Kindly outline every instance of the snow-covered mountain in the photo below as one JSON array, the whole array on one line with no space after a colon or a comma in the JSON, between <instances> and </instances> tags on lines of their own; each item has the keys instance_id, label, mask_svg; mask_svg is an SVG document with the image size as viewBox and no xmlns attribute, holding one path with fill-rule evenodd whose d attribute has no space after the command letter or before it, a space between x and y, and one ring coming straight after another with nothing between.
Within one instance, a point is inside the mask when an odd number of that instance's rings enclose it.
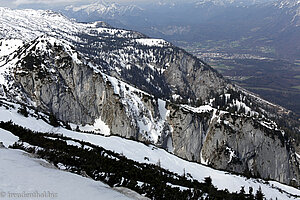
<instances>
[{"instance_id":1,"label":"snow-covered mountain","mask_svg":"<svg viewBox=\"0 0 300 200\"><path fill-rule=\"evenodd\" d=\"M204 0L200 1L196 1L194 5L201 6L212 4L216 6L227 6L225 7L232 6L246 6L258 4L269 2L271 1L269 0L236 0Z\"/></svg>"},{"instance_id":2,"label":"snow-covered mountain","mask_svg":"<svg viewBox=\"0 0 300 200\"><path fill-rule=\"evenodd\" d=\"M274 5L278 6L280 8L288 7L292 8L290 7L295 7L295 6L299 7L300 1L298 0L280 0L282 1L275 2Z\"/></svg>"},{"instance_id":3,"label":"snow-covered mountain","mask_svg":"<svg viewBox=\"0 0 300 200\"><path fill-rule=\"evenodd\" d=\"M275 6L280 9L285 10L287 11L285 12L292 16L290 23L295 26L298 27L300 26L300 1L298 0L284 0L276 2L275 1L274 6Z\"/></svg>"},{"instance_id":4,"label":"snow-covered mountain","mask_svg":"<svg viewBox=\"0 0 300 200\"><path fill-rule=\"evenodd\" d=\"M64 133L57 130L66 130L48 125L49 129L38 129L48 123L79 131L91 132L91 136L82 133L83 140L95 144L101 136L92 135L99 134L107 136L114 135L154 144L174 154L171 159L168 153L164 154L168 160L175 159L175 155L188 160L212 166L216 168L279 181L283 183L297 185L300 177L299 160L296 147L299 124L288 110L268 102L230 83L205 63L162 39L154 39L137 32L113 28L99 22L87 24L75 22L59 14L50 11L16 10L1 8L1 27L0 88L3 121L13 120L16 124L38 131ZM144 151L142 155L144 160L156 159ZM23 124L27 119L34 120L34 123ZM88 137L95 137L95 141L90 141ZM18 112L30 118L22 117ZM129 147L129 152L135 152ZM159 158L161 163L164 158Z\"/></svg>"},{"instance_id":5,"label":"snow-covered mountain","mask_svg":"<svg viewBox=\"0 0 300 200\"><path fill-rule=\"evenodd\" d=\"M9 38L20 39L28 42L29 41L34 39L38 36L45 34L54 35L59 38L66 37L71 37L68 39L72 39L76 40L75 35L80 31L86 29L88 25L81 24L77 24L71 21L62 15L58 13L51 11L47 11L37 10L39 11L31 10L20 10L17 12L13 10L6 8L0 7L1 19L1 38Z\"/></svg>"},{"instance_id":6,"label":"snow-covered mountain","mask_svg":"<svg viewBox=\"0 0 300 200\"><path fill-rule=\"evenodd\" d=\"M99 1L94 3L86 5L78 6L68 6L64 9L67 11L74 12L83 12L88 14L89 15L97 13L101 16L105 17L111 17L129 15L138 15L139 12L143 10L143 9L135 5L121 5L117 3L110 3L103 1Z\"/></svg>"},{"instance_id":7,"label":"snow-covered mountain","mask_svg":"<svg viewBox=\"0 0 300 200\"><path fill-rule=\"evenodd\" d=\"M66 16L77 19L80 19L80 21L90 22L93 21L105 20L105 21L113 24L114 25L123 26L126 21L130 20L136 20L138 21L140 16L144 9L136 5L132 4L121 4L114 2L108 2L101 0L95 2L91 4L79 5L81 6L71 5L66 7L60 10L60 12L64 13Z\"/></svg>"}]
</instances>

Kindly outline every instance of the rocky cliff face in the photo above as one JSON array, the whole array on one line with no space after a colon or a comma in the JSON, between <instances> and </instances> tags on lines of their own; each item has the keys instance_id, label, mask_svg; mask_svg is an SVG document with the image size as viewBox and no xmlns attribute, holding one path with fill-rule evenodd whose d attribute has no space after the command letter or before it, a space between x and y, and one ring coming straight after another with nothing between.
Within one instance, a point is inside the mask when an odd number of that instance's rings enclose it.
<instances>
[{"instance_id":1,"label":"rocky cliff face","mask_svg":"<svg viewBox=\"0 0 300 200\"><path fill-rule=\"evenodd\" d=\"M170 110L169 122L172 128L173 152L181 157L191 160L196 161L200 163L204 161L201 160L201 151L205 140L206 134L209 128L211 118L213 115L213 110L203 110L203 112L199 113L192 112L175 105L169 105L168 109Z\"/></svg>"},{"instance_id":2,"label":"rocky cliff face","mask_svg":"<svg viewBox=\"0 0 300 200\"><path fill-rule=\"evenodd\" d=\"M14 56L20 55L23 57L15 63L13 57L9 64L16 65L11 72L13 75L14 79L8 89L13 91L16 87L20 92L19 96L25 96L21 99L26 99L26 95L30 100L34 102L36 107L40 109L54 114L63 121L84 124L93 124L96 118L100 116L108 122L113 121L111 124L111 129L120 133L125 136L129 137L136 134L134 127L132 127L128 118L119 111L123 109L120 105L120 97L114 94L114 88L100 73L96 73L93 69L79 59L79 54L75 53L73 49L68 45L64 45L59 41L52 38L46 38L42 37L32 42L29 46L25 46L18 51ZM12 98L18 94L16 94L6 94ZM128 128L119 128L123 124ZM28 99L26 103L31 103Z\"/></svg>"},{"instance_id":3,"label":"rocky cliff face","mask_svg":"<svg viewBox=\"0 0 300 200\"><path fill-rule=\"evenodd\" d=\"M173 130L172 134L174 151L175 154L181 157L208 165L218 169L222 169L243 174L271 179L286 183L291 183L296 180L297 181L300 177L299 163L293 149L290 145L284 138L281 131L268 125L266 121L261 120L250 117L232 114L212 109L203 108L202 110L194 112L186 109L174 106L170 106L170 123Z\"/></svg>"},{"instance_id":4,"label":"rocky cliff face","mask_svg":"<svg viewBox=\"0 0 300 200\"><path fill-rule=\"evenodd\" d=\"M110 61L115 64L110 65L108 51L102 52L104 65L94 65L86 60L84 55L76 51L70 44L51 37L40 37L20 48L1 61L2 77L5 82L1 83L3 88L2 95L9 99L30 105L45 112L52 113L60 120L76 124L93 125L99 119L109 127L110 133L143 141L148 141L164 147L180 157L210 165L216 168L274 179L288 184L293 180L299 181L299 165L293 148L284 136L284 132L272 121L267 119L268 112L259 100L253 100L254 97L229 84L205 64L182 51L171 47L159 49L161 53L165 50L167 55L158 60L154 54L158 47L141 50L145 56L153 54L152 60L139 56L127 59L127 68L118 58L130 54L110 54L114 56L119 55ZM123 81L146 78L145 74L150 79L138 87L143 88L152 84L154 89L152 94L150 89L147 93ZM166 92L164 96L171 95L163 101L155 91ZM135 66L138 73L135 77L134 71L130 71ZM129 69L131 79L124 75ZM114 71L106 66L115 66ZM122 66L123 70L117 70L118 66ZM202 106L195 107L196 103ZM109 75L115 75L118 79Z\"/></svg>"},{"instance_id":5,"label":"rocky cliff face","mask_svg":"<svg viewBox=\"0 0 300 200\"><path fill-rule=\"evenodd\" d=\"M4 91L13 91L15 92L5 94L7 98L24 102L30 104L43 111L52 113L59 119L65 122L70 122L76 124L93 124L99 118L108 125L112 134L116 134L124 137L158 142L163 140L160 137L165 131L164 121L166 117L166 111L164 107L165 102L156 98L125 83L103 73L98 71L96 67L86 61L69 45L53 38L42 37L21 48L7 59L8 72L4 75L9 84L6 85Z\"/></svg>"},{"instance_id":6,"label":"rocky cliff face","mask_svg":"<svg viewBox=\"0 0 300 200\"><path fill-rule=\"evenodd\" d=\"M288 143L284 142L283 136L280 131L272 130L261 123L248 117L237 117L233 115L227 114L221 117L220 123L218 123L216 119L207 133L206 139L203 145L202 156L210 164L215 167L241 173L252 174L259 177L263 177L277 180L281 182L289 183L292 181L291 177L299 181L299 167L297 162L294 162L296 158L291 148Z\"/></svg>"}]
</instances>

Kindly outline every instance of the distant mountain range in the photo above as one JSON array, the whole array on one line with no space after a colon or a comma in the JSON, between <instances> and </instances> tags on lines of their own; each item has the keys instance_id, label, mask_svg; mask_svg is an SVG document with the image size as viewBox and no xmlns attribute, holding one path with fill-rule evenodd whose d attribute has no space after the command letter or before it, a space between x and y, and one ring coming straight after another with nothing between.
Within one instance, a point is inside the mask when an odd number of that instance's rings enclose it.
<instances>
[{"instance_id":1,"label":"distant mountain range","mask_svg":"<svg viewBox=\"0 0 300 200\"><path fill-rule=\"evenodd\" d=\"M188 2L184 3L177 2L173 3L169 1L136 6L134 5L119 5L114 3L110 4L102 1L94 4L77 7L69 6L61 11L66 15L79 21L87 21L104 20L114 26L130 29L134 29L154 37L161 37L171 41L202 42L208 40L213 40L218 41L223 40L240 41L244 48L244 52L255 54L264 54L256 49L263 47L268 47L274 50L268 56L292 60L299 59L300 46L299 31L300 27L299 14L299 1L295 0L281 0L277 2L261 1L208 1L197 1L193 3ZM240 49L235 50L240 52Z\"/></svg>"},{"instance_id":2,"label":"distant mountain range","mask_svg":"<svg viewBox=\"0 0 300 200\"><path fill-rule=\"evenodd\" d=\"M68 6L64 9L64 13L68 13L73 15L71 16L82 21L98 21L93 19L98 18L100 17L104 19L114 19L119 20L123 17L135 16L139 16L143 10L143 9L135 5L121 5L117 3L108 3L104 1L98 1L98 2L86 5L78 6Z\"/></svg>"}]
</instances>

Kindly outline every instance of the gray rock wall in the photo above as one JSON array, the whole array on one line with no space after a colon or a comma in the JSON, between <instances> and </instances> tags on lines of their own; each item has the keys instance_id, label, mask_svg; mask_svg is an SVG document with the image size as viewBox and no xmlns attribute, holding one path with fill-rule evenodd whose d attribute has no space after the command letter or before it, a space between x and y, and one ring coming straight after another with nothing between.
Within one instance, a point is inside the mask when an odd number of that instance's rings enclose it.
<instances>
[{"instance_id":1,"label":"gray rock wall","mask_svg":"<svg viewBox=\"0 0 300 200\"><path fill-rule=\"evenodd\" d=\"M181 109L170 106L171 111L170 120L170 124L173 130L172 134L174 153L179 156L186 159L205 163L215 168L274 180L288 184L294 179L299 183L300 177L300 169L293 150L291 146L280 136L281 132L276 132L263 127L257 122L251 118L232 116L228 114L217 117L211 121L212 114L204 113L197 114L185 111Z\"/></svg>"},{"instance_id":2,"label":"gray rock wall","mask_svg":"<svg viewBox=\"0 0 300 200\"><path fill-rule=\"evenodd\" d=\"M135 124L128 117L118 95L114 94L114 89L109 81L107 83L101 75L94 72L91 68L86 65L73 62L60 62L56 62L51 73L44 71L39 67L32 70L29 70L23 67L15 69L15 77L16 81L23 90L35 102L37 107L45 111L53 113L57 118L63 121L79 124L93 124L99 117L110 127L111 132L128 138L132 137L137 139L138 131ZM51 57L63 56L62 52L59 51ZM17 72L22 71L22 73Z\"/></svg>"}]
</instances>

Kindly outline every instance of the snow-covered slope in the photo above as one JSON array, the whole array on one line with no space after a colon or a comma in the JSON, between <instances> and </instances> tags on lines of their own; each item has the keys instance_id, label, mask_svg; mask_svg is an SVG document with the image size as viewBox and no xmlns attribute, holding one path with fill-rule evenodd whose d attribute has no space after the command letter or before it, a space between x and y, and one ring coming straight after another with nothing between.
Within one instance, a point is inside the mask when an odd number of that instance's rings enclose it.
<instances>
[{"instance_id":1,"label":"snow-covered slope","mask_svg":"<svg viewBox=\"0 0 300 200\"><path fill-rule=\"evenodd\" d=\"M0 25L1 29L0 38L11 38L24 40L29 41L41 35L45 34L54 35L62 37L66 37L70 39L76 39L75 34L79 31L85 28L86 26L74 23L60 14L55 12L49 11L37 10L19 10L17 11L6 8L0 7L0 14L1 16L0 21L1 21Z\"/></svg>"},{"instance_id":2,"label":"snow-covered slope","mask_svg":"<svg viewBox=\"0 0 300 200\"><path fill-rule=\"evenodd\" d=\"M16 50L25 43L22 40L14 39L3 40L5 39L1 40L0 41L0 58L4 56L6 56L10 54Z\"/></svg>"},{"instance_id":3,"label":"snow-covered slope","mask_svg":"<svg viewBox=\"0 0 300 200\"><path fill-rule=\"evenodd\" d=\"M2 148L0 148L0 174L1 178L0 185L1 190L0 194L0 198L5 200L8 199L45 199L71 200L94 199L98 197L102 199L113 200L117 199L122 200L132 199L114 190L108 186L98 181L97 182L87 178L64 171L57 169L52 165L43 160L37 159L22 151ZM0 130L0 141L3 140L2 134L4 130Z\"/></svg>"},{"instance_id":4,"label":"snow-covered slope","mask_svg":"<svg viewBox=\"0 0 300 200\"><path fill-rule=\"evenodd\" d=\"M146 37L141 34L138 34L131 31L123 31L119 29L111 28L104 28L98 27L104 24L100 22L90 23L92 24L78 23L69 19L61 14L53 11L47 10L33 10L29 9L23 10L14 10L7 8L0 7L0 26L1 30L0 35L0 39L19 39L27 42L34 39L39 36L44 35L48 35L67 40L74 42L82 41L77 35L85 33L99 36L98 32L99 33L105 32L109 34L115 34L115 32L119 31L123 32L123 37L135 37Z\"/></svg>"},{"instance_id":5,"label":"snow-covered slope","mask_svg":"<svg viewBox=\"0 0 300 200\"><path fill-rule=\"evenodd\" d=\"M112 151L122 154L128 158L143 163L148 163L157 164L159 161L162 167L178 174L189 173L193 178L202 182L204 178L210 176L214 185L220 189L224 189L226 188L231 192L239 191L243 185L247 193L250 186L256 191L260 186L267 199L273 198L273 199L277 198L282 200L289 199L297 199L296 197L292 197L288 194L296 195L300 196L300 191L294 188L279 183L274 181L265 182L265 181L257 179L248 179L244 177L231 174L230 173L216 170L203 165L181 159L172 154L167 152L164 150L151 145L148 146L144 144L114 136L108 137L97 135L83 133L67 130L61 127L57 128L51 126L40 119L38 120L33 117L25 117L17 113L16 109L0 107L1 110L0 121L11 121L17 124L35 131L43 132L58 133L70 138L76 139L80 141L85 141ZM8 132L0 129L0 141L3 141L5 145L10 144L17 140L17 139ZM97 127L101 129L106 127ZM12 150L4 150L8 152ZM278 190L279 187L282 191ZM19 105L15 105L16 108Z\"/></svg>"}]
</instances>

